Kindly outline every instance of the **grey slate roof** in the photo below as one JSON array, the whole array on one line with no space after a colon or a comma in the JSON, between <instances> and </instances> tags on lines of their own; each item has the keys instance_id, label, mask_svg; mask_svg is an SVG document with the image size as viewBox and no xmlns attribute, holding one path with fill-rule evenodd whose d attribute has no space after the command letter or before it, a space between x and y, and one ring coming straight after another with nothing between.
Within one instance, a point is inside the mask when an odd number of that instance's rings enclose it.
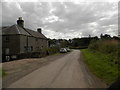
<instances>
[{"instance_id":1,"label":"grey slate roof","mask_svg":"<svg viewBox=\"0 0 120 90\"><path fill-rule=\"evenodd\" d=\"M21 26L14 24L16 25L13 25L9 27L2 28L2 35L13 35L17 34L22 35L26 35L35 37L42 38L46 39L46 38L43 34L29 29L20 27Z\"/></svg>"},{"instance_id":2,"label":"grey slate roof","mask_svg":"<svg viewBox=\"0 0 120 90\"><path fill-rule=\"evenodd\" d=\"M46 38L43 34L32 30L26 28L26 31L33 36L36 37L42 38Z\"/></svg>"}]
</instances>

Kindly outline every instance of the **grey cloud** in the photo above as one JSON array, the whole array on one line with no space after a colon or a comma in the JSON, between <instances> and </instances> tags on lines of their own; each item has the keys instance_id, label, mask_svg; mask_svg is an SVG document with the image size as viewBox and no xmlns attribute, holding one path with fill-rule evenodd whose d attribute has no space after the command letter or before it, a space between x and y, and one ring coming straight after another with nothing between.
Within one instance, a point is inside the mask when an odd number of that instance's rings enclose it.
<instances>
[{"instance_id":1,"label":"grey cloud","mask_svg":"<svg viewBox=\"0 0 120 90\"><path fill-rule=\"evenodd\" d=\"M86 36L90 35L94 36L99 35L102 33L109 33L112 35L116 35L117 29L117 18L118 20L117 11L117 3L109 3L105 2L99 3L83 3L77 4L70 2L62 2L64 3L56 2L53 3L49 2L39 2L35 3L31 2L25 2L9 3L5 2L7 3L3 3L2 8L3 6L3 12L2 16L3 20L3 25L11 25L15 23L17 18L20 16L21 16L24 18L25 22L25 26L34 30L36 30L37 27L43 27L43 32L47 37L54 38L68 38ZM56 20L54 20L55 18L47 19L45 18L49 18L51 17L55 17L58 19ZM55 21L54 22L50 22L50 20L53 20Z\"/></svg>"},{"instance_id":2,"label":"grey cloud","mask_svg":"<svg viewBox=\"0 0 120 90\"><path fill-rule=\"evenodd\" d=\"M9 3L5 2L3 3L2 4L2 24L5 25L10 25L15 23L16 22L16 18L18 18L18 16L22 14L22 12L19 7L17 3L13 2L15 3Z\"/></svg>"}]
</instances>

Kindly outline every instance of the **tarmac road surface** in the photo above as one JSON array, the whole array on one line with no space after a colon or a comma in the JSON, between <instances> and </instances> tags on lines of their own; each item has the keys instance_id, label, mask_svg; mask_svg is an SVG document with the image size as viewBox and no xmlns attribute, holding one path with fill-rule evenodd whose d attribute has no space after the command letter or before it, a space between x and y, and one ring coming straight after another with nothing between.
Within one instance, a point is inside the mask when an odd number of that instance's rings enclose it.
<instances>
[{"instance_id":1,"label":"tarmac road surface","mask_svg":"<svg viewBox=\"0 0 120 90\"><path fill-rule=\"evenodd\" d=\"M102 81L90 73L83 61L80 57L80 50L73 50L73 51L59 59L52 62L47 65L44 66L36 70L20 79L9 86L8 88L105 88L106 86Z\"/></svg>"}]
</instances>

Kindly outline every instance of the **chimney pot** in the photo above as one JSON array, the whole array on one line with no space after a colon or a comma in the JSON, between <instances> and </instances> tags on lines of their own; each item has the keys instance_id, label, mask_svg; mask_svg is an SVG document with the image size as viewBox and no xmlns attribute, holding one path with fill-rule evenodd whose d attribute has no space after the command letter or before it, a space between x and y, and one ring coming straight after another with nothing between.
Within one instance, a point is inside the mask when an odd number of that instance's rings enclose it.
<instances>
[{"instance_id":1,"label":"chimney pot","mask_svg":"<svg viewBox=\"0 0 120 90\"><path fill-rule=\"evenodd\" d=\"M22 17L19 17L19 20L22 20Z\"/></svg>"},{"instance_id":2,"label":"chimney pot","mask_svg":"<svg viewBox=\"0 0 120 90\"><path fill-rule=\"evenodd\" d=\"M22 17L19 17L17 21L17 25L19 25L19 26L24 28L24 20L22 20Z\"/></svg>"},{"instance_id":3,"label":"chimney pot","mask_svg":"<svg viewBox=\"0 0 120 90\"><path fill-rule=\"evenodd\" d=\"M36 30L40 33L43 31L41 30L43 29L39 28Z\"/></svg>"}]
</instances>

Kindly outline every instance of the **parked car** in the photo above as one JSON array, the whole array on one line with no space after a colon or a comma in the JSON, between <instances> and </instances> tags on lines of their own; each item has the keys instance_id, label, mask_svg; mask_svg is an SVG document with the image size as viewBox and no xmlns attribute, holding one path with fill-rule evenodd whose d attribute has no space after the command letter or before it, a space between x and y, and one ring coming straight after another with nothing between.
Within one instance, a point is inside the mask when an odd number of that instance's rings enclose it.
<instances>
[{"instance_id":1,"label":"parked car","mask_svg":"<svg viewBox=\"0 0 120 90\"><path fill-rule=\"evenodd\" d=\"M66 53L67 52L66 48L61 48L60 51L62 53Z\"/></svg>"},{"instance_id":2,"label":"parked car","mask_svg":"<svg viewBox=\"0 0 120 90\"><path fill-rule=\"evenodd\" d=\"M70 52L70 48L66 48L67 52Z\"/></svg>"}]
</instances>

